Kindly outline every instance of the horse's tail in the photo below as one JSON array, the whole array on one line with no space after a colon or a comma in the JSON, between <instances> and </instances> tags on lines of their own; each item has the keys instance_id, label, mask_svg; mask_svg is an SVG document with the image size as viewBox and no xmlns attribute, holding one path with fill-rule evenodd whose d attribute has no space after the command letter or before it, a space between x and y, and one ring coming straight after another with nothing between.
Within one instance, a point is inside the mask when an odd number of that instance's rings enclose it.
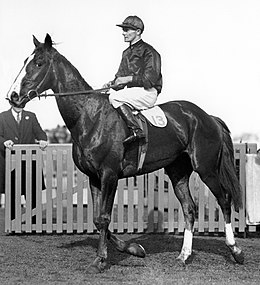
<instances>
[{"instance_id":1,"label":"horse's tail","mask_svg":"<svg viewBox=\"0 0 260 285\"><path fill-rule=\"evenodd\" d=\"M219 158L219 173L221 186L225 189L226 193L231 195L232 202L236 211L238 211L242 206L242 195L241 186L237 177L234 163L234 152L233 145L229 130L225 123L218 117L214 117L217 122L221 127L223 136L223 142L221 152Z\"/></svg>"}]
</instances>

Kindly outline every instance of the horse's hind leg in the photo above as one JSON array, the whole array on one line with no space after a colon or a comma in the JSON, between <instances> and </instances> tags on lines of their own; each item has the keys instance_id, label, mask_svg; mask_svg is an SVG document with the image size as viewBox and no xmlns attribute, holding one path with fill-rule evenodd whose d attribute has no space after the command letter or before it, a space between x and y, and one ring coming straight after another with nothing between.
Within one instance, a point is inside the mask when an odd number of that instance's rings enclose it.
<instances>
[{"instance_id":1,"label":"horse's hind leg","mask_svg":"<svg viewBox=\"0 0 260 285\"><path fill-rule=\"evenodd\" d=\"M195 204L190 193L189 184L189 178L192 172L192 168L189 156L185 153L184 153L170 165L165 168L166 172L168 175L171 181L176 195L181 204L184 215L185 225L184 237L182 249L180 255L176 258L185 264L186 261L192 253L192 249L193 229L195 218Z\"/></svg>"},{"instance_id":2,"label":"horse's hind leg","mask_svg":"<svg viewBox=\"0 0 260 285\"><path fill-rule=\"evenodd\" d=\"M230 250L232 254L232 255L237 263L243 264L244 260L244 254L241 249L237 246L234 235L231 223L231 195L226 192L222 187L217 172L216 174L212 173L214 174L207 175L205 179L203 176L204 175L200 175L203 181L209 188L212 192L216 198L220 206L223 213L225 224L226 245L227 245Z\"/></svg>"}]
</instances>

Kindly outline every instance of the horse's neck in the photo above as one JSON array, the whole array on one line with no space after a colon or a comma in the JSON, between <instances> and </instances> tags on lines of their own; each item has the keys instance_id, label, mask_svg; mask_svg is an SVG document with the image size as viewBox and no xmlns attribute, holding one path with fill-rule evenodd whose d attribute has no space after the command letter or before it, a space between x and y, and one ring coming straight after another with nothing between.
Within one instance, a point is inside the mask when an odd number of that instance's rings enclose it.
<instances>
[{"instance_id":1,"label":"horse's neck","mask_svg":"<svg viewBox=\"0 0 260 285\"><path fill-rule=\"evenodd\" d=\"M71 93L80 91L93 90L88 84L82 77L76 68L67 61L64 57L60 55L61 57L59 62L55 68L56 84L53 89L53 93ZM87 102L91 96L91 94L87 95L76 95L72 96L56 97L57 104L60 112L68 128L70 129L74 127L86 108Z\"/></svg>"},{"instance_id":2,"label":"horse's neck","mask_svg":"<svg viewBox=\"0 0 260 285\"><path fill-rule=\"evenodd\" d=\"M65 92L84 91L93 89L90 86L84 79L80 74L78 70L64 57L61 54L58 66L55 68L55 72L58 80L57 81L57 85L53 88L55 88L54 92L59 92L57 93Z\"/></svg>"}]
</instances>

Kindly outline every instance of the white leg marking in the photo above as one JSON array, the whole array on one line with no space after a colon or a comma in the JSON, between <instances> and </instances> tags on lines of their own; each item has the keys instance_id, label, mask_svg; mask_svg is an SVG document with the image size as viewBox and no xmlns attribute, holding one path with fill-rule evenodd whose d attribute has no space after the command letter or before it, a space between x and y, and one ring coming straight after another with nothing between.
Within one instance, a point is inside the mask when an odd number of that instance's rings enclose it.
<instances>
[{"instance_id":1,"label":"white leg marking","mask_svg":"<svg viewBox=\"0 0 260 285\"><path fill-rule=\"evenodd\" d=\"M185 251L189 252L190 254L192 250L192 243L193 235L192 231L185 229L184 233L184 237L183 246L182 248L186 250Z\"/></svg>"},{"instance_id":2,"label":"white leg marking","mask_svg":"<svg viewBox=\"0 0 260 285\"><path fill-rule=\"evenodd\" d=\"M182 249L180 254L178 258L181 259L185 264L185 259L186 261L191 254L192 252L192 243L193 235L192 231L185 229L184 233L184 237Z\"/></svg>"},{"instance_id":3,"label":"white leg marking","mask_svg":"<svg viewBox=\"0 0 260 285\"><path fill-rule=\"evenodd\" d=\"M233 245L235 244L235 240L234 235L232 228L231 223L227 224L225 224L226 241L226 244L229 245Z\"/></svg>"}]
</instances>

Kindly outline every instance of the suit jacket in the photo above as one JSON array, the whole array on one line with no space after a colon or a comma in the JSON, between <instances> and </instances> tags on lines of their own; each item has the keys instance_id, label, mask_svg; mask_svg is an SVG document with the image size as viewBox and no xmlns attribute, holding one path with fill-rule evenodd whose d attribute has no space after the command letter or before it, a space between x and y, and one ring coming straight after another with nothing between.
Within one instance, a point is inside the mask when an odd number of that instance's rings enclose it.
<instances>
[{"instance_id":1,"label":"suit jacket","mask_svg":"<svg viewBox=\"0 0 260 285\"><path fill-rule=\"evenodd\" d=\"M11 109L8 110L0 113L0 193L4 193L5 169L5 149L4 142L7 140L12 140L16 144L36 144L35 140L43 140L47 141L47 136L41 127L37 119L35 114L31 112L23 110L21 120L19 126L12 114Z\"/></svg>"}]
</instances>

